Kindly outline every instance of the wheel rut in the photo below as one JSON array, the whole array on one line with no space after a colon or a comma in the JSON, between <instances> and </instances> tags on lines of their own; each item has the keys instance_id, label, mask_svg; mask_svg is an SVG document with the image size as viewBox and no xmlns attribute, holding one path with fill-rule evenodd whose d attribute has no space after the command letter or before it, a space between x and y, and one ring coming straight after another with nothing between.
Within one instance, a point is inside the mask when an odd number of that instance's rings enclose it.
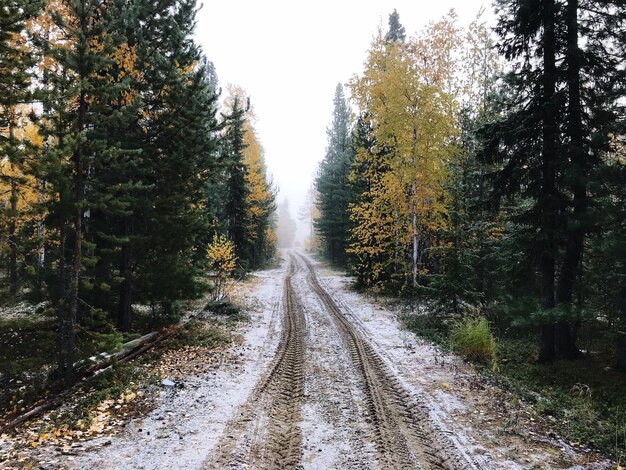
<instances>
[{"instance_id":1,"label":"wheel rut","mask_svg":"<svg viewBox=\"0 0 626 470\"><path fill-rule=\"evenodd\" d=\"M462 463L458 462L452 451L434 430L419 405L404 388L381 358L344 315L334 300L320 283L313 265L306 257L299 255L308 268L310 285L334 320L351 356L354 365L360 373L365 396L370 431L376 446L380 466L384 469L443 469L450 470L463 467Z\"/></svg>"},{"instance_id":2,"label":"wheel rut","mask_svg":"<svg viewBox=\"0 0 626 470\"><path fill-rule=\"evenodd\" d=\"M299 428L304 382L304 371L306 323L302 308L291 283L292 278L299 269L294 257L290 255L290 265L284 281L283 294L283 326L277 350L267 372L257 385L238 415L231 421L216 448L215 456L205 463L205 468L216 469L230 468L293 469L300 468L302 436Z\"/></svg>"}]
</instances>

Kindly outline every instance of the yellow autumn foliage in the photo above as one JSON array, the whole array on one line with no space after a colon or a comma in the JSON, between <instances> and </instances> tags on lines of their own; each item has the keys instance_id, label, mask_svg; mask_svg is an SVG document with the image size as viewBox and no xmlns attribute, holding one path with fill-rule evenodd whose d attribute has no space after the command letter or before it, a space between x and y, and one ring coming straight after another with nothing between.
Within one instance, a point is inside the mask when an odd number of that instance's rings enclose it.
<instances>
[{"instance_id":1,"label":"yellow autumn foliage","mask_svg":"<svg viewBox=\"0 0 626 470\"><path fill-rule=\"evenodd\" d=\"M221 300L225 297L228 278L231 276L236 267L237 258L235 254L235 244L223 234L221 235L215 235L207 250L208 257L214 283L213 300L217 301Z\"/></svg>"},{"instance_id":2,"label":"yellow autumn foliage","mask_svg":"<svg viewBox=\"0 0 626 470\"><path fill-rule=\"evenodd\" d=\"M458 135L456 94L458 89L454 76L457 33L451 17L432 24L422 35L407 42L387 42L380 32L371 47L362 75L355 78L349 83L353 98L361 111L365 112L376 141L376 149L357 149L355 167L359 178L367 182L367 189L360 202L352 205L350 216L355 225L352 231L353 242L349 249L371 274L367 282L374 286L382 282L382 274L391 270L400 278L411 272L414 284L424 269L427 250L437 242L436 233L447 227L447 196L445 188L449 165L457 150L454 142ZM408 258L412 259L409 267L405 264Z\"/></svg>"}]
</instances>

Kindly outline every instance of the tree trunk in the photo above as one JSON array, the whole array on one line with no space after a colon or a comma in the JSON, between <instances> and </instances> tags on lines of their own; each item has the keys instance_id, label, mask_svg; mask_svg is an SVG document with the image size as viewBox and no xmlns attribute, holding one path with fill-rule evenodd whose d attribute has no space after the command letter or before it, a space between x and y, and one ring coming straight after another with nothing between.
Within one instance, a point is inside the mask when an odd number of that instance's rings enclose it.
<instances>
[{"instance_id":1,"label":"tree trunk","mask_svg":"<svg viewBox=\"0 0 626 470\"><path fill-rule=\"evenodd\" d=\"M412 240L413 244L412 257L412 283L414 287L417 285L418 277L418 255L419 243L417 227L417 212L415 204L413 208L412 221Z\"/></svg>"},{"instance_id":2,"label":"tree trunk","mask_svg":"<svg viewBox=\"0 0 626 470\"><path fill-rule=\"evenodd\" d=\"M543 103L544 107L542 125L542 186L539 201L541 210L540 223L540 231L543 235L544 243L541 256L541 272L542 276L541 293L541 301L543 310L549 312L555 307L555 258L556 248L554 228L556 221L556 193L555 188L557 148L557 130L556 113L554 99L557 78L556 65L555 5L554 0L545 0L542 20L543 26L542 48L543 52ZM551 320L547 320L541 331L541 346L538 361L543 362L551 361L554 357L555 352L554 335L554 327Z\"/></svg>"},{"instance_id":3,"label":"tree trunk","mask_svg":"<svg viewBox=\"0 0 626 470\"><path fill-rule=\"evenodd\" d=\"M17 293L17 233L16 235L17 227L17 202L18 198L17 191L17 183L14 175L11 180L10 209L9 235L8 239L9 245L9 274L10 292L11 296L15 296Z\"/></svg>"},{"instance_id":4,"label":"tree trunk","mask_svg":"<svg viewBox=\"0 0 626 470\"><path fill-rule=\"evenodd\" d=\"M578 0L568 0L567 7L567 54L568 110L569 119L567 126L567 131L570 141L568 153L571 159L568 169L571 173L573 201L573 221L568 224L568 232L565 257L561 269L557 291L556 303L567 309L571 308L574 286L579 274L584 245L585 229L585 216L587 209L587 172L582 129L582 109L580 87L580 52L578 46ZM567 359L574 359L580 356L569 322L563 321L557 327L557 354Z\"/></svg>"},{"instance_id":5,"label":"tree trunk","mask_svg":"<svg viewBox=\"0 0 626 470\"><path fill-rule=\"evenodd\" d=\"M67 318L67 300L66 258L66 234L65 223L61 223L59 234L58 276L58 301L57 312L59 333L58 338L58 372L61 377L65 377L67 368L71 367L66 350L68 342L69 330Z\"/></svg>"},{"instance_id":6,"label":"tree trunk","mask_svg":"<svg viewBox=\"0 0 626 470\"><path fill-rule=\"evenodd\" d=\"M17 292L17 237L16 233L17 229L17 207L18 197L16 175L14 169L13 163L10 164L12 170L10 196L10 216L8 240L9 244L9 278L10 292L11 296L15 296ZM10 145L14 145L14 139L15 117L12 110L10 111L9 120L9 137Z\"/></svg>"},{"instance_id":7,"label":"tree trunk","mask_svg":"<svg viewBox=\"0 0 626 470\"><path fill-rule=\"evenodd\" d=\"M74 171L73 212L72 218L73 238L72 261L69 274L68 326L68 333L66 349L68 360L68 366L65 371L65 379L68 384L74 382L74 372L73 368L75 351L75 336L77 321L80 279L82 260L83 223L82 223L84 198L85 194L84 181L83 143L79 143L73 154ZM81 90L79 101L79 107L76 128L77 133L83 132L85 126L86 108L86 96L85 91Z\"/></svg>"},{"instance_id":8,"label":"tree trunk","mask_svg":"<svg viewBox=\"0 0 626 470\"><path fill-rule=\"evenodd\" d=\"M620 327L617 335L616 354L616 364L618 369L626 373L626 284L622 289L622 291L619 299Z\"/></svg>"},{"instance_id":9,"label":"tree trunk","mask_svg":"<svg viewBox=\"0 0 626 470\"><path fill-rule=\"evenodd\" d=\"M38 251L37 273L36 286L38 292L41 292L46 256L46 250L44 238L45 234L44 218L42 217L37 222L37 238L39 246ZM46 184L44 180L41 180L40 185L40 189L38 197L38 203L43 206L45 199Z\"/></svg>"},{"instance_id":10,"label":"tree trunk","mask_svg":"<svg viewBox=\"0 0 626 470\"><path fill-rule=\"evenodd\" d=\"M553 324L546 324L541 327L540 336L540 349L537 361L539 363L545 363L550 361L554 359L555 351L555 328Z\"/></svg>"},{"instance_id":11,"label":"tree trunk","mask_svg":"<svg viewBox=\"0 0 626 470\"><path fill-rule=\"evenodd\" d=\"M623 330L618 332L616 351L616 364L617 368L621 371L626 372L626 328Z\"/></svg>"},{"instance_id":12,"label":"tree trunk","mask_svg":"<svg viewBox=\"0 0 626 470\"><path fill-rule=\"evenodd\" d=\"M555 333L555 340L556 354L564 359L573 360L579 358L581 354L576 345L576 339L571 322L565 321L561 321L556 324Z\"/></svg>"},{"instance_id":13,"label":"tree trunk","mask_svg":"<svg viewBox=\"0 0 626 470\"><path fill-rule=\"evenodd\" d=\"M120 268L120 272L124 279L120 286L118 312L118 328L123 332L128 332L130 329L132 302L132 246L128 240L122 247L122 251ZM130 222L128 218L125 218L124 225L124 232L126 238L130 235Z\"/></svg>"}]
</instances>

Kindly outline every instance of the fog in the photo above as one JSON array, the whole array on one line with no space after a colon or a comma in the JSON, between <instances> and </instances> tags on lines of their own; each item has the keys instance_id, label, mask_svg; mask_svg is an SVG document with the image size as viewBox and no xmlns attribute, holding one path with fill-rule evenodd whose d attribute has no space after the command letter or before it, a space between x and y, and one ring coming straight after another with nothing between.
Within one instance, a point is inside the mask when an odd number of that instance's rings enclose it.
<instances>
[{"instance_id":1,"label":"fog","mask_svg":"<svg viewBox=\"0 0 626 470\"><path fill-rule=\"evenodd\" d=\"M479 0L399 0L395 1L319 0L312 2L241 0L206 1L198 16L196 37L208 58L213 61L222 87L229 83L241 85L251 97L257 118L256 127L264 148L268 169L280 191L278 201L287 198L294 218L304 202L319 161L323 158L326 145L326 128L331 119L332 101L337 82L346 83L355 73L360 73L371 41L379 26L386 28L388 15L396 8L409 36L430 21L436 20L454 8L462 26L471 22L483 7L486 19L492 18L490 3ZM299 220L298 238L302 239L309 231Z\"/></svg>"}]
</instances>

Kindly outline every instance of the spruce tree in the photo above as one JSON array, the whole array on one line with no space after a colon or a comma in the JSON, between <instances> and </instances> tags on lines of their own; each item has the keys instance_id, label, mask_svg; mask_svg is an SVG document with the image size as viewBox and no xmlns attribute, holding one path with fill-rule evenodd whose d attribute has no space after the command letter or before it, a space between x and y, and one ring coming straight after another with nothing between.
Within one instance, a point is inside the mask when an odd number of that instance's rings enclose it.
<instances>
[{"instance_id":1,"label":"spruce tree","mask_svg":"<svg viewBox=\"0 0 626 470\"><path fill-rule=\"evenodd\" d=\"M105 35L109 25L101 3L81 1L62 3L63 13L54 10L50 13L63 40L45 48L49 58L59 64L58 72L50 77L51 88L46 91L45 100L47 104L42 120L42 131L54 143L44 155L39 166L39 177L46 180L52 196L49 200L49 228L57 237L57 273L50 273L50 286L57 306L59 325L59 373L68 382L73 382L77 324L84 307L80 300L82 291L90 287L84 276L85 261L90 262L88 241L85 219L89 217L91 190L89 181L94 162L105 147L110 151L100 130L102 117L116 92L114 82L110 81L106 71L109 65L109 57L103 52L114 46L115 34Z\"/></svg>"},{"instance_id":2,"label":"spruce tree","mask_svg":"<svg viewBox=\"0 0 626 470\"><path fill-rule=\"evenodd\" d=\"M396 41L400 42L404 42L406 37L405 30L404 26L401 25L399 15L395 9L389 16L388 23L389 28L385 38L387 42L392 42Z\"/></svg>"},{"instance_id":3,"label":"spruce tree","mask_svg":"<svg viewBox=\"0 0 626 470\"><path fill-rule=\"evenodd\" d=\"M227 222L226 229L228 236L234 243L238 259L245 262L250 258L247 249L250 239L248 231L249 226L247 201L249 190L246 184L246 174L247 170L244 160L244 150L246 146L244 141L245 127L245 116L249 107L249 102L242 103L241 97L234 95L231 106L224 118L224 126L225 130L222 142L222 163L225 168L225 218ZM241 266L245 271L248 266Z\"/></svg>"},{"instance_id":4,"label":"spruce tree","mask_svg":"<svg viewBox=\"0 0 626 470\"><path fill-rule=\"evenodd\" d=\"M327 131L328 143L325 159L321 162L316 182L316 187L318 194L318 207L320 214L315 223L315 227L321 236L324 252L333 263L344 265L346 261L346 249L349 226L348 211L351 195L348 181L348 177L353 160L353 156L351 140L351 112L343 91L342 84L337 84L334 100L333 120Z\"/></svg>"},{"instance_id":5,"label":"spruce tree","mask_svg":"<svg viewBox=\"0 0 626 470\"><path fill-rule=\"evenodd\" d=\"M358 116L355 126L352 145L352 150L355 158L348 177L351 192L350 201L354 206L350 212L352 226L349 235L349 245L348 250L351 269L356 274L358 286L365 287L373 287L379 284L385 284L391 279L390 258L387 253L393 249L388 239L380 237L380 233L389 233L389 229L378 231L369 229L371 225L386 225L387 221L372 219L366 215L373 212L370 208L377 206L376 190L382 179L389 170L389 166L385 157L387 150L378 146L372 127L371 120L367 114L363 113ZM364 209L364 214L355 211L354 207L360 207Z\"/></svg>"},{"instance_id":6,"label":"spruce tree","mask_svg":"<svg viewBox=\"0 0 626 470\"><path fill-rule=\"evenodd\" d=\"M193 0L163 4L163 13L158 16L163 25L158 29L161 41L151 45L146 41L145 64L151 63L146 80L149 86L144 99L148 112L145 122L145 135L142 139L144 162L149 172L146 183L151 188L134 218L141 259L137 264L137 287L142 301L159 308L161 314L175 313L178 301L195 296L199 293L198 275L202 265L197 254L199 250L204 253L210 213L205 207L206 193L217 164L217 144L216 93L207 81L205 69L197 65L203 62L199 47L191 40L195 19L196 8ZM146 12L151 7L147 1Z\"/></svg>"},{"instance_id":7,"label":"spruce tree","mask_svg":"<svg viewBox=\"0 0 626 470\"><path fill-rule=\"evenodd\" d=\"M520 203L516 219L534 247L526 253L530 258L538 251L537 264L540 280L540 312L536 317L541 325L540 361L548 361L557 356L572 359L578 356L575 332L580 316L573 304L573 293L580 275L585 235L592 225L588 199L588 178L609 148L607 141L616 120L614 112L616 93L607 93L607 83L613 84L621 73L612 53L619 45L606 20L620 15L606 14L604 2L585 1L585 8L579 8L578 1L552 0L503 0L498 3L500 16L498 27L501 51L511 62L513 69L506 81L508 98L503 102L503 118L488 131L492 142L487 146L488 161L499 165L495 180L494 195L516 195ZM586 82L595 84L587 90L581 84Z\"/></svg>"},{"instance_id":8,"label":"spruce tree","mask_svg":"<svg viewBox=\"0 0 626 470\"><path fill-rule=\"evenodd\" d=\"M30 101L31 74L29 69L34 65L34 49L27 44L25 22L33 17L42 6L40 1L2 0L0 4L0 160L7 159L9 172L1 172L2 183L9 187L9 205L3 211L7 221L7 235L9 254L8 264L10 293L14 296L17 292L18 278L18 202L20 188L24 183L22 175L25 160L32 149L27 142L15 136L18 123L23 117L18 105Z\"/></svg>"}]
</instances>

